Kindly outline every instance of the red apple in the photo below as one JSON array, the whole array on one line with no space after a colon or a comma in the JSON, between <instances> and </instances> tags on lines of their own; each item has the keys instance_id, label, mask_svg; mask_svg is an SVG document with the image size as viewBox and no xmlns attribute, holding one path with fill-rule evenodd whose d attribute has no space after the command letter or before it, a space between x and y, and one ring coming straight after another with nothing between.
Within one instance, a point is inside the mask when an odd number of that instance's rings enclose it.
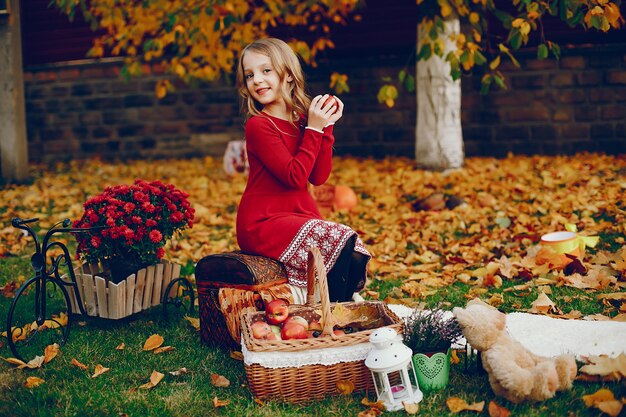
<instances>
[{"instance_id":1,"label":"red apple","mask_svg":"<svg viewBox=\"0 0 626 417\"><path fill-rule=\"evenodd\" d=\"M281 333L281 329L279 326L275 325L270 325L271 330L276 337L276 340L281 340L282 338Z\"/></svg>"},{"instance_id":2,"label":"red apple","mask_svg":"<svg viewBox=\"0 0 626 417\"><path fill-rule=\"evenodd\" d=\"M308 336L306 328L300 324L295 322L283 326L281 334L283 340L298 339L304 339L308 338Z\"/></svg>"},{"instance_id":3,"label":"red apple","mask_svg":"<svg viewBox=\"0 0 626 417\"><path fill-rule=\"evenodd\" d=\"M280 336L277 336L275 333L271 332L268 334L267 334L264 340L271 340L269 341L276 340L281 340Z\"/></svg>"},{"instance_id":4,"label":"red apple","mask_svg":"<svg viewBox=\"0 0 626 417\"><path fill-rule=\"evenodd\" d=\"M283 326L285 326L291 323L297 323L301 325L307 330L309 329L309 324L306 319L300 316L295 315L291 315L284 321Z\"/></svg>"},{"instance_id":5,"label":"red apple","mask_svg":"<svg viewBox=\"0 0 626 417\"><path fill-rule=\"evenodd\" d=\"M268 323L273 324L279 324L285 321L289 314L289 302L284 299L276 299L268 303L266 307L266 318Z\"/></svg>"},{"instance_id":6,"label":"red apple","mask_svg":"<svg viewBox=\"0 0 626 417\"><path fill-rule=\"evenodd\" d=\"M273 336L272 330L267 322L261 321L257 321L251 325L251 330L254 338L263 340L267 339L268 334Z\"/></svg>"},{"instance_id":7,"label":"red apple","mask_svg":"<svg viewBox=\"0 0 626 417\"><path fill-rule=\"evenodd\" d=\"M336 109L333 111L333 115L338 109L338 105L335 99L332 95L329 95L328 97L323 104L322 108L323 107L326 107L329 103L333 103L333 107Z\"/></svg>"}]
</instances>

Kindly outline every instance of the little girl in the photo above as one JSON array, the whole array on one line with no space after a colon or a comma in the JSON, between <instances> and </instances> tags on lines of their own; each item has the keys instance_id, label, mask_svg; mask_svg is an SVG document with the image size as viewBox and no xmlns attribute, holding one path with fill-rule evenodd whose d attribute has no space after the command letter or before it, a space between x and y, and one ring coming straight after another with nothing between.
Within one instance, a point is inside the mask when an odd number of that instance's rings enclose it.
<instances>
[{"instance_id":1,"label":"little girl","mask_svg":"<svg viewBox=\"0 0 626 417\"><path fill-rule=\"evenodd\" d=\"M307 184L321 185L329 178L332 167L333 124L342 117L344 105L338 98L329 99L330 95L319 95L312 99L305 93L304 78L299 59L286 43L277 39L259 39L243 49L237 69L237 82L248 116L245 129L246 146L249 164L249 175L246 188L240 202L237 218L237 241L243 252L274 258L284 264L290 285L306 288L306 267L308 251L312 245L320 249L328 274L330 301L343 301L351 299L354 293L362 289L365 283L367 263L371 257L354 230L344 225L323 220L315 202L308 191Z\"/></svg>"}]
</instances>

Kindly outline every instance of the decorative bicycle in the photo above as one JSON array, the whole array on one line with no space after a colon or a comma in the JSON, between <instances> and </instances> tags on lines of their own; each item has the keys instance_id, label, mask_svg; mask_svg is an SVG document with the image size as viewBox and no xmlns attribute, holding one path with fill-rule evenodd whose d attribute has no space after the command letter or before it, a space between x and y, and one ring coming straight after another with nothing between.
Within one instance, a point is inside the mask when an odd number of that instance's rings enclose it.
<instances>
[{"instance_id":1,"label":"decorative bicycle","mask_svg":"<svg viewBox=\"0 0 626 417\"><path fill-rule=\"evenodd\" d=\"M43 353L45 346L55 343L62 345L68 341L73 315L88 316L83 303L69 251L62 241L52 239L54 235L62 233L87 233L103 228L70 228L71 221L66 219L53 225L45 234L41 242L36 233L29 225L39 220L36 218L26 219L14 218L11 226L25 231L33 238L36 249L30 260L35 275L22 284L16 292L9 309L7 317L7 336L8 344L14 356L19 359L30 358ZM193 313L195 298L192 285L186 278L177 278L171 280L165 289L161 301L163 308L163 316L167 318L167 306L170 305L186 313ZM50 265L48 268L48 257L50 253Z\"/></svg>"}]
</instances>

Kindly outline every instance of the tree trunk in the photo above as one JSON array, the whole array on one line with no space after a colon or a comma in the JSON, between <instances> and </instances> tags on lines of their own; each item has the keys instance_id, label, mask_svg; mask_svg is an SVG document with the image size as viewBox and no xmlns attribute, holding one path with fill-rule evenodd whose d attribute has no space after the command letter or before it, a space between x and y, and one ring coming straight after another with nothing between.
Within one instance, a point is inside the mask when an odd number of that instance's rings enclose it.
<instances>
[{"instance_id":1,"label":"tree trunk","mask_svg":"<svg viewBox=\"0 0 626 417\"><path fill-rule=\"evenodd\" d=\"M28 163L25 118L24 85L22 65L19 2L18 0L9 0L7 4L11 6L9 13L0 15L0 168L1 178L7 181L24 181L28 175Z\"/></svg>"},{"instance_id":2,"label":"tree trunk","mask_svg":"<svg viewBox=\"0 0 626 417\"><path fill-rule=\"evenodd\" d=\"M439 57L434 55L425 61L421 60L417 62L416 71L417 116L416 127L416 160L419 166L427 169L438 170L456 169L462 166L464 157L462 132L460 115L461 109L461 89L460 80L454 81L450 75L450 65ZM460 25L458 18L445 21L446 38L451 33L459 33ZM445 55L455 47L447 39L443 42L446 46ZM418 24L417 44L419 49L421 38L428 35L422 33Z\"/></svg>"}]
</instances>

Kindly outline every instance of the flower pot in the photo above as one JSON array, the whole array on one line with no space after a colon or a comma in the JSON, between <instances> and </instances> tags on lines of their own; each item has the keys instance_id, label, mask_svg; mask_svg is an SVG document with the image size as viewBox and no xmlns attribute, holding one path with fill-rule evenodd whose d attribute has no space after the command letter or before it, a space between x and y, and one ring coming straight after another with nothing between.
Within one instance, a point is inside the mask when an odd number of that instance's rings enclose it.
<instances>
[{"instance_id":1,"label":"flower pot","mask_svg":"<svg viewBox=\"0 0 626 417\"><path fill-rule=\"evenodd\" d=\"M119 283L115 283L102 277L101 268L96 264L83 264L75 269L75 276L83 308L87 315L110 319L120 319L160 304L170 282L180 277L181 265L161 260L160 263L134 271ZM70 301L74 312L80 311L77 299L70 290Z\"/></svg>"},{"instance_id":2,"label":"flower pot","mask_svg":"<svg viewBox=\"0 0 626 417\"><path fill-rule=\"evenodd\" d=\"M103 266L108 273L109 280L115 284L117 284L126 279L130 276L137 273L141 268L146 268L149 264L136 259L123 257L117 257L108 259L102 261Z\"/></svg>"},{"instance_id":3,"label":"flower pot","mask_svg":"<svg viewBox=\"0 0 626 417\"><path fill-rule=\"evenodd\" d=\"M448 385L450 365L451 349L448 349L446 353L442 352L437 352L432 354L418 353L414 354L412 358L413 364L420 388L425 391L430 391L444 388Z\"/></svg>"}]
</instances>

